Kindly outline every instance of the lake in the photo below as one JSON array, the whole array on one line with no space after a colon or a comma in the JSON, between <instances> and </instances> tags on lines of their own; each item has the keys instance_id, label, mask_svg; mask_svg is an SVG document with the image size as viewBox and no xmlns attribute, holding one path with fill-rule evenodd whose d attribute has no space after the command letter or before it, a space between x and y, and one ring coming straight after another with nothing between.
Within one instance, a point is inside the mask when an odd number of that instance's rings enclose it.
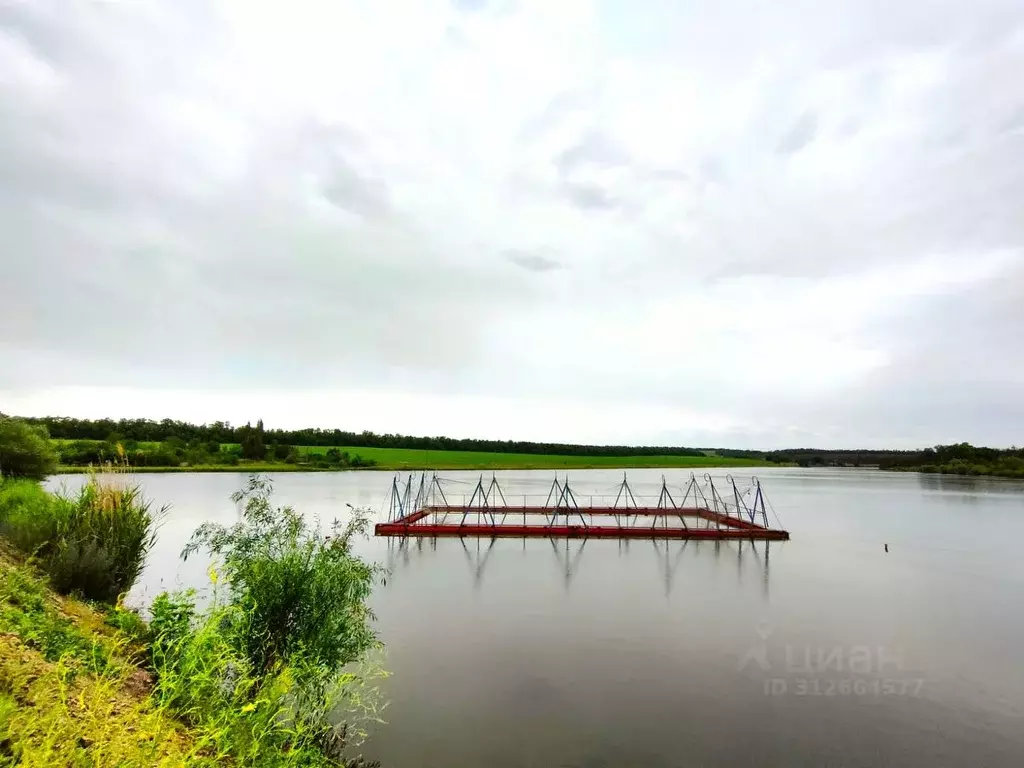
<instances>
[{"instance_id":1,"label":"lake","mask_svg":"<svg viewBox=\"0 0 1024 768\"><path fill-rule=\"evenodd\" d=\"M388 768L554 766L593 768L632 766L770 765L1024 766L1024 556L1024 482L857 470L771 468L756 471L791 541L746 543L697 541L368 539L361 551L393 571L373 598L380 638L387 644L386 725L376 727L362 751ZM164 588L205 585L205 562L180 563L177 556L195 526L204 521L232 522L238 513L229 497L246 479L231 473L142 475L141 482L156 505L171 504L149 567L131 599L142 604ZM388 472L275 474L275 500L326 521L346 515L347 504L381 509L392 480ZM622 473L597 469L570 473L576 496L613 494ZM497 472L507 494L545 494L553 473ZM689 476L681 470L630 470L629 480L636 494L657 494L662 473L678 488ZM471 493L477 474L450 472L450 498ZM82 479L71 475L50 482L74 486Z\"/></svg>"}]
</instances>

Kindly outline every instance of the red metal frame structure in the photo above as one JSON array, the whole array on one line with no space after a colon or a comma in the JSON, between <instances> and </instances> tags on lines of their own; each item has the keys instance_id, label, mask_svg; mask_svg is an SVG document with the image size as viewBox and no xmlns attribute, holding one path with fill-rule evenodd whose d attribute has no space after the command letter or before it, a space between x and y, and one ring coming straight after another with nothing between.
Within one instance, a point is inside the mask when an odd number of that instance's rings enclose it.
<instances>
[{"instance_id":1,"label":"red metal frame structure","mask_svg":"<svg viewBox=\"0 0 1024 768\"><path fill-rule=\"evenodd\" d=\"M509 504L495 475L486 486L481 475L468 502L460 505L452 505L445 496L441 480L435 473L428 482L424 473L420 475L417 492L412 474L403 485L396 476L392 485L388 520L375 526L376 536L404 536L607 538L738 539L789 540L789 532L769 525L767 510L769 505L757 477L741 492L731 476L726 477L730 502L719 491L710 475L705 473L703 486L692 473L678 504L674 498L664 477L655 507L638 504L625 475L612 505L579 505L566 477L562 482L556 476L543 504L529 503L525 498L521 506Z\"/></svg>"}]
</instances>

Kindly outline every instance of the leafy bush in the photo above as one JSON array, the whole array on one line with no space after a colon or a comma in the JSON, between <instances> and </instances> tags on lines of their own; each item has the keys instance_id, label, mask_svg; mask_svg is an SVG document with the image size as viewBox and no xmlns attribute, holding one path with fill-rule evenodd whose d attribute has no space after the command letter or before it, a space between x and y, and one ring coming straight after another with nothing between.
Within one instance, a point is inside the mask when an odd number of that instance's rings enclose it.
<instances>
[{"instance_id":1,"label":"leafy bush","mask_svg":"<svg viewBox=\"0 0 1024 768\"><path fill-rule=\"evenodd\" d=\"M117 630L128 641L144 645L148 645L152 638L150 627L136 610L126 608L121 605L115 605L106 612L104 619L105 624Z\"/></svg>"},{"instance_id":2,"label":"leafy bush","mask_svg":"<svg viewBox=\"0 0 1024 768\"><path fill-rule=\"evenodd\" d=\"M341 752L347 737L346 729L330 725L330 713L352 685L354 678L342 679L328 695L320 696L320 688L310 688L309 680L318 679L315 671L309 672L298 658L288 665L278 664L261 674L252 669L248 659L240 653L229 628L245 623L238 606L222 605L197 618L191 594L170 595L154 603L151 627L157 638L153 646L153 666L158 678L154 692L159 707L189 724L201 740L208 743L209 750L240 765L281 768L290 767L316 768L342 765Z\"/></svg>"},{"instance_id":3,"label":"leafy bush","mask_svg":"<svg viewBox=\"0 0 1024 768\"><path fill-rule=\"evenodd\" d=\"M155 540L156 521L150 511L150 502L143 498L138 486L123 485L111 480L101 480L94 474L73 497L47 493L37 486L31 490L25 482L13 484L9 481L0 486L0 509L4 510L0 522L0 533L19 549L33 557L36 563L49 577L54 590L65 594L78 593L87 598L111 603L133 586L141 573L145 560Z\"/></svg>"},{"instance_id":4,"label":"leafy bush","mask_svg":"<svg viewBox=\"0 0 1024 768\"><path fill-rule=\"evenodd\" d=\"M58 513L53 507L58 501L40 486L38 482L31 480L8 480L0 482L0 534L18 549L28 554L34 554L39 547L55 539L57 534Z\"/></svg>"},{"instance_id":5,"label":"leafy bush","mask_svg":"<svg viewBox=\"0 0 1024 768\"><path fill-rule=\"evenodd\" d=\"M366 516L357 512L346 526L334 525L334 534L325 541L291 507L272 508L270 482L254 476L234 499L245 506L241 521L230 528L207 523L197 530L183 554L184 559L203 549L219 557L219 571L211 565L210 574L216 588L211 605L201 613L193 593L162 594L152 603L150 628L158 701L212 740L217 752L250 766L338 766L342 750L352 738L347 726L334 724L339 709L356 718L374 713L374 697L366 697L366 652L380 646L369 624L372 617L365 601L381 569L359 559L351 550L352 539L366 530ZM364 664L359 674L345 667L354 661Z\"/></svg>"},{"instance_id":6,"label":"leafy bush","mask_svg":"<svg viewBox=\"0 0 1024 768\"><path fill-rule=\"evenodd\" d=\"M92 464L99 465L106 461L112 461L117 455L117 445L104 442L81 440L77 440L69 443L62 444L59 449L59 457L61 465L70 466L84 466Z\"/></svg>"},{"instance_id":7,"label":"leafy bush","mask_svg":"<svg viewBox=\"0 0 1024 768\"><path fill-rule=\"evenodd\" d=\"M35 479L42 479L55 470L57 457L50 443L46 427L30 425L21 420L0 415L0 477L19 477Z\"/></svg>"},{"instance_id":8,"label":"leafy bush","mask_svg":"<svg viewBox=\"0 0 1024 768\"><path fill-rule=\"evenodd\" d=\"M232 496L234 501L245 505L241 521L229 528L210 523L200 526L182 554L185 559L202 548L221 559L231 602L242 609L247 624L239 634L246 654L257 670L267 670L280 661L288 662L300 649L310 660L333 669L354 660L378 644L369 624L372 615L366 602L375 581L382 572L379 566L368 564L352 553L352 539L366 533L369 524L366 515L357 511L344 527L336 521L327 539L310 529L303 517L291 507L272 508L270 501L271 481L253 476L245 489Z\"/></svg>"}]
</instances>

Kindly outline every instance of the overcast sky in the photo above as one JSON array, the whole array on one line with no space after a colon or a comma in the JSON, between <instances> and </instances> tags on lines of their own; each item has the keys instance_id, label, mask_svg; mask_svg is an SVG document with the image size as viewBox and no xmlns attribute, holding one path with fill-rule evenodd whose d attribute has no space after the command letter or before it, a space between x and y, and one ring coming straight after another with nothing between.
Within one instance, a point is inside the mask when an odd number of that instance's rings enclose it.
<instances>
[{"instance_id":1,"label":"overcast sky","mask_svg":"<svg viewBox=\"0 0 1024 768\"><path fill-rule=\"evenodd\" d=\"M305 0L0 0L0 412L210 420L500 438L743 447L921 446L954 440L1005 446L1024 442L1024 7L1020 0L689 1L463 0L456 2Z\"/></svg>"}]
</instances>

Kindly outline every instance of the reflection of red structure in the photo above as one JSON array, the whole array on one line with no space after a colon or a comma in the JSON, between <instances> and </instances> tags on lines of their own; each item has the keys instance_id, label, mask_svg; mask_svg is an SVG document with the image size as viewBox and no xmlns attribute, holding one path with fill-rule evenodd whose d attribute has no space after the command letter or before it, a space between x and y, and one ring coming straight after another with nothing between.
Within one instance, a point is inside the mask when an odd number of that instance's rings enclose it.
<instances>
[{"instance_id":1,"label":"reflection of red structure","mask_svg":"<svg viewBox=\"0 0 1024 768\"><path fill-rule=\"evenodd\" d=\"M376 536L536 537L605 538L743 539L789 540L789 532L769 527L767 512L767 502L757 478L741 493L730 476L726 478L733 501L727 503L708 474L702 487L692 474L680 504L676 504L664 478L656 506L639 506L624 476L614 503L610 506L579 506L568 484L556 478L544 504L529 504L525 499L521 506L509 505L495 477L485 489L481 476L468 503L464 505L451 505L445 497L440 479L435 475L428 484L422 475L417 493L412 497L413 477L402 488L397 479L393 482L389 520L374 527Z\"/></svg>"}]
</instances>

